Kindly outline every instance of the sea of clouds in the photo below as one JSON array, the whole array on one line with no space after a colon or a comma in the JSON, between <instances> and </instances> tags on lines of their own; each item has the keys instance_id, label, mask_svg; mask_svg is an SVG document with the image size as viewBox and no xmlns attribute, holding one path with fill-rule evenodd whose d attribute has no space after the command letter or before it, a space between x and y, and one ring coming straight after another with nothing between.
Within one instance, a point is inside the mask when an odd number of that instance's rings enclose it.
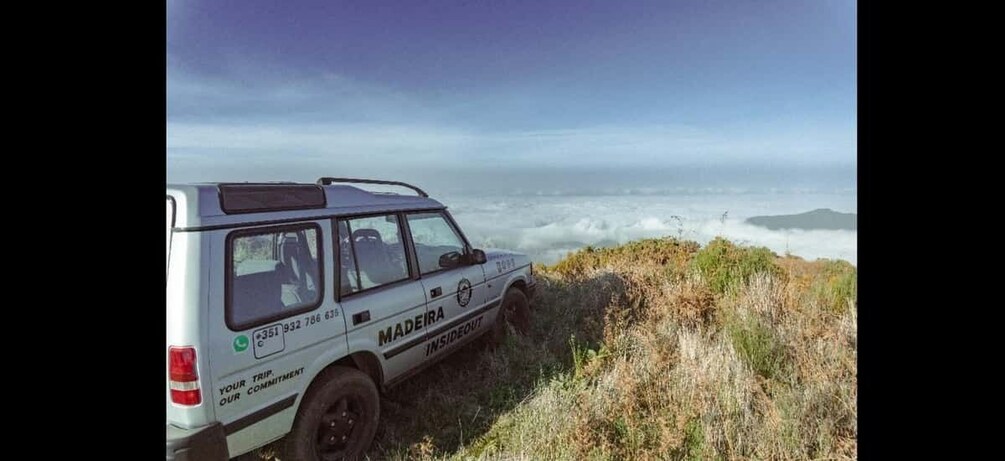
<instances>
[{"instance_id":1,"label":"sea of clouds","mask_svg":"<svg viewBox=\"0 0 1005 461\"><path fill-rule=\"evenodd\" d=\"M704 244L719 235L745 245L764 246L779 254L788 253L812 260L817 258L840 259L856 264L857 232L838 230L772 230L744 223L746 217L800 213L819 208L828 208L841 212L857 212L855 192L821 193L792 191L757 193L716 190L715 191L671 194L475 196L461 194L436 198L446 204L475 247L511 249L529 254L535 262L553 264L569 253L589 245L596 247L622 244L637 239L670 236L692 240Z\"/></svg>"},{"instance_id":2,"label":"sea of clouds","mask_svg":"<svg viewBox=\"0 0 1005 461\"><path fill-rule=\"evenodd\" d=\"M480 165L450 169L437 164L435 168L398 167L384 162L379 167L346 169L344 165L307 165L300 169L285 163L277 170L247 167L218 169L188 165L179 156L169 156L169 182L291 180L309 183L322 174L401 180L416 184L448 207L474 246L486 248L504 248L528 253L536 263L554 264L568 253L590 245L595 247L616 245L639 239L668 236L693 240L704 244L718 235L745 245L764 246L779 254L790 253L807 259L828 258L857 262L857 231L814 230L771 230L743 222L748 217L800 213L822 208L848 213L857 213L855 165L808 167L785 165L706 165L640 168L549 168L517 169ZM370 190L413 193L396 187L366 186Z\"/></svg>"}]
</instances>

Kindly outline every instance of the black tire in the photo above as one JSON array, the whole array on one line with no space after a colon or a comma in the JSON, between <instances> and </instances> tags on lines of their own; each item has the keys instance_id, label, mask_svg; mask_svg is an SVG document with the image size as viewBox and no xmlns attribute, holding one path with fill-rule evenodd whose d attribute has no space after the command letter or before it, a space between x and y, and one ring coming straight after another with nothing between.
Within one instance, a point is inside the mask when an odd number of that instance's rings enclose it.
<instances>
[{"instance_id":1,"label":"black tire","mask_svg":"<svg viewBox=\"0 0 1005 461\"><path fill-rule=\"evenodd\" d=\"M519 288L513 287L506 292L496 318L491 335L493 344L498 345L503 343L511 327L517 334L526 335L530 330L531 317L529 303L525 294Z\"/></svg>"},{"instance_id":2,"label":"black tire","mask_svg":"<svg viewBox=\"0 0 1005 461\"><path fill-rule=\"evenodd\" d=\"M377 429L379 417L379 395L376 386L369 376L353 368L334 365L318 376L308 391L300 406L291 431L279 446L279 459L283 461L327 461L360 459L371 444Z\"/></svg>"}]
</instances>

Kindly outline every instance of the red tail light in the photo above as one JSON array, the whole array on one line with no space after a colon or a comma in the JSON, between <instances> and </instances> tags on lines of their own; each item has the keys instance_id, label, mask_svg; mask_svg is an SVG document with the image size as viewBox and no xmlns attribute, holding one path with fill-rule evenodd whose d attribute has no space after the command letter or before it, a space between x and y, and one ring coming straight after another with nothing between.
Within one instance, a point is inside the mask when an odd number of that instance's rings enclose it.
<instances>
[{"instance_id":1,"label":"red tail light","mask_svg":"<svg viewBox=\"0 0 1005 461\"><path fill-rule=\"evenodd\" d=\"M201 403L201 394L196 367L197 361L195 348L171 346L169 350L169 384L172 403L193 406Z\"/></svg>"}]
</instances>

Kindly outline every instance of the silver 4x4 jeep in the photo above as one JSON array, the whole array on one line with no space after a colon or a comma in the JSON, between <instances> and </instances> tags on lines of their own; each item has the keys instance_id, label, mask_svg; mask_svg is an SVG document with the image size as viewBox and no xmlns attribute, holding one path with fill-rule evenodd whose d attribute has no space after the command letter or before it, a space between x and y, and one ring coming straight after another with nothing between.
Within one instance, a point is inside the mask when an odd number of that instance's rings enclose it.
<instances>
[{"instance_id":1,"label":"silver 4x4 jeep","mask_svg":"<svg viewBox=\"0 0 1005 461\"><path fill-rule=\"evenodd\" d=\"M487 332L498 341L510 327L523 331L530 323L529 301L536 287L529 258L510 251L473 249L444 206L416 187L401 182L322 177L316 184L280 183L223 183L167 186L167 459L229 459L284 437L279 449L282 461L355 458L365 451L374 437L379 417L379 391L388 388ZM418 196L371 192L342 183L387 184L412 188Z\"/></svg>"}]
</instances>

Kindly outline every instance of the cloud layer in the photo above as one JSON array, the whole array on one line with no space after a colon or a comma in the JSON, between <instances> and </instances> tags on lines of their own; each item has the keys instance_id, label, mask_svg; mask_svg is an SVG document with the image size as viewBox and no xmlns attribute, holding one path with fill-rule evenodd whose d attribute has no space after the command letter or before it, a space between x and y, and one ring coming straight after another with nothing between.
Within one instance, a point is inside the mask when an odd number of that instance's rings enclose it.
<instances>
[{"instance_id":1,"label":"cloud layer","mask_svg":"<svg viewBox=\"0 0 1005 461\"><path fill-rule=\"evenodd\" d=\"M854 264L857 260L857 231L774 231L743 223L748 216L791 213L826 207L840 211L855 212L855 196L850 194L709 194L672 196L514 197L447 198L443 199L474 245L505 248L526 252L539 262L554 263L568 253L589 245L609 246L643 238L674 236L704 243L720 235L742 244L764 246L780 254L789 253L809 259L824 258L848 260Z\"/></svg>"}]
</instances>

